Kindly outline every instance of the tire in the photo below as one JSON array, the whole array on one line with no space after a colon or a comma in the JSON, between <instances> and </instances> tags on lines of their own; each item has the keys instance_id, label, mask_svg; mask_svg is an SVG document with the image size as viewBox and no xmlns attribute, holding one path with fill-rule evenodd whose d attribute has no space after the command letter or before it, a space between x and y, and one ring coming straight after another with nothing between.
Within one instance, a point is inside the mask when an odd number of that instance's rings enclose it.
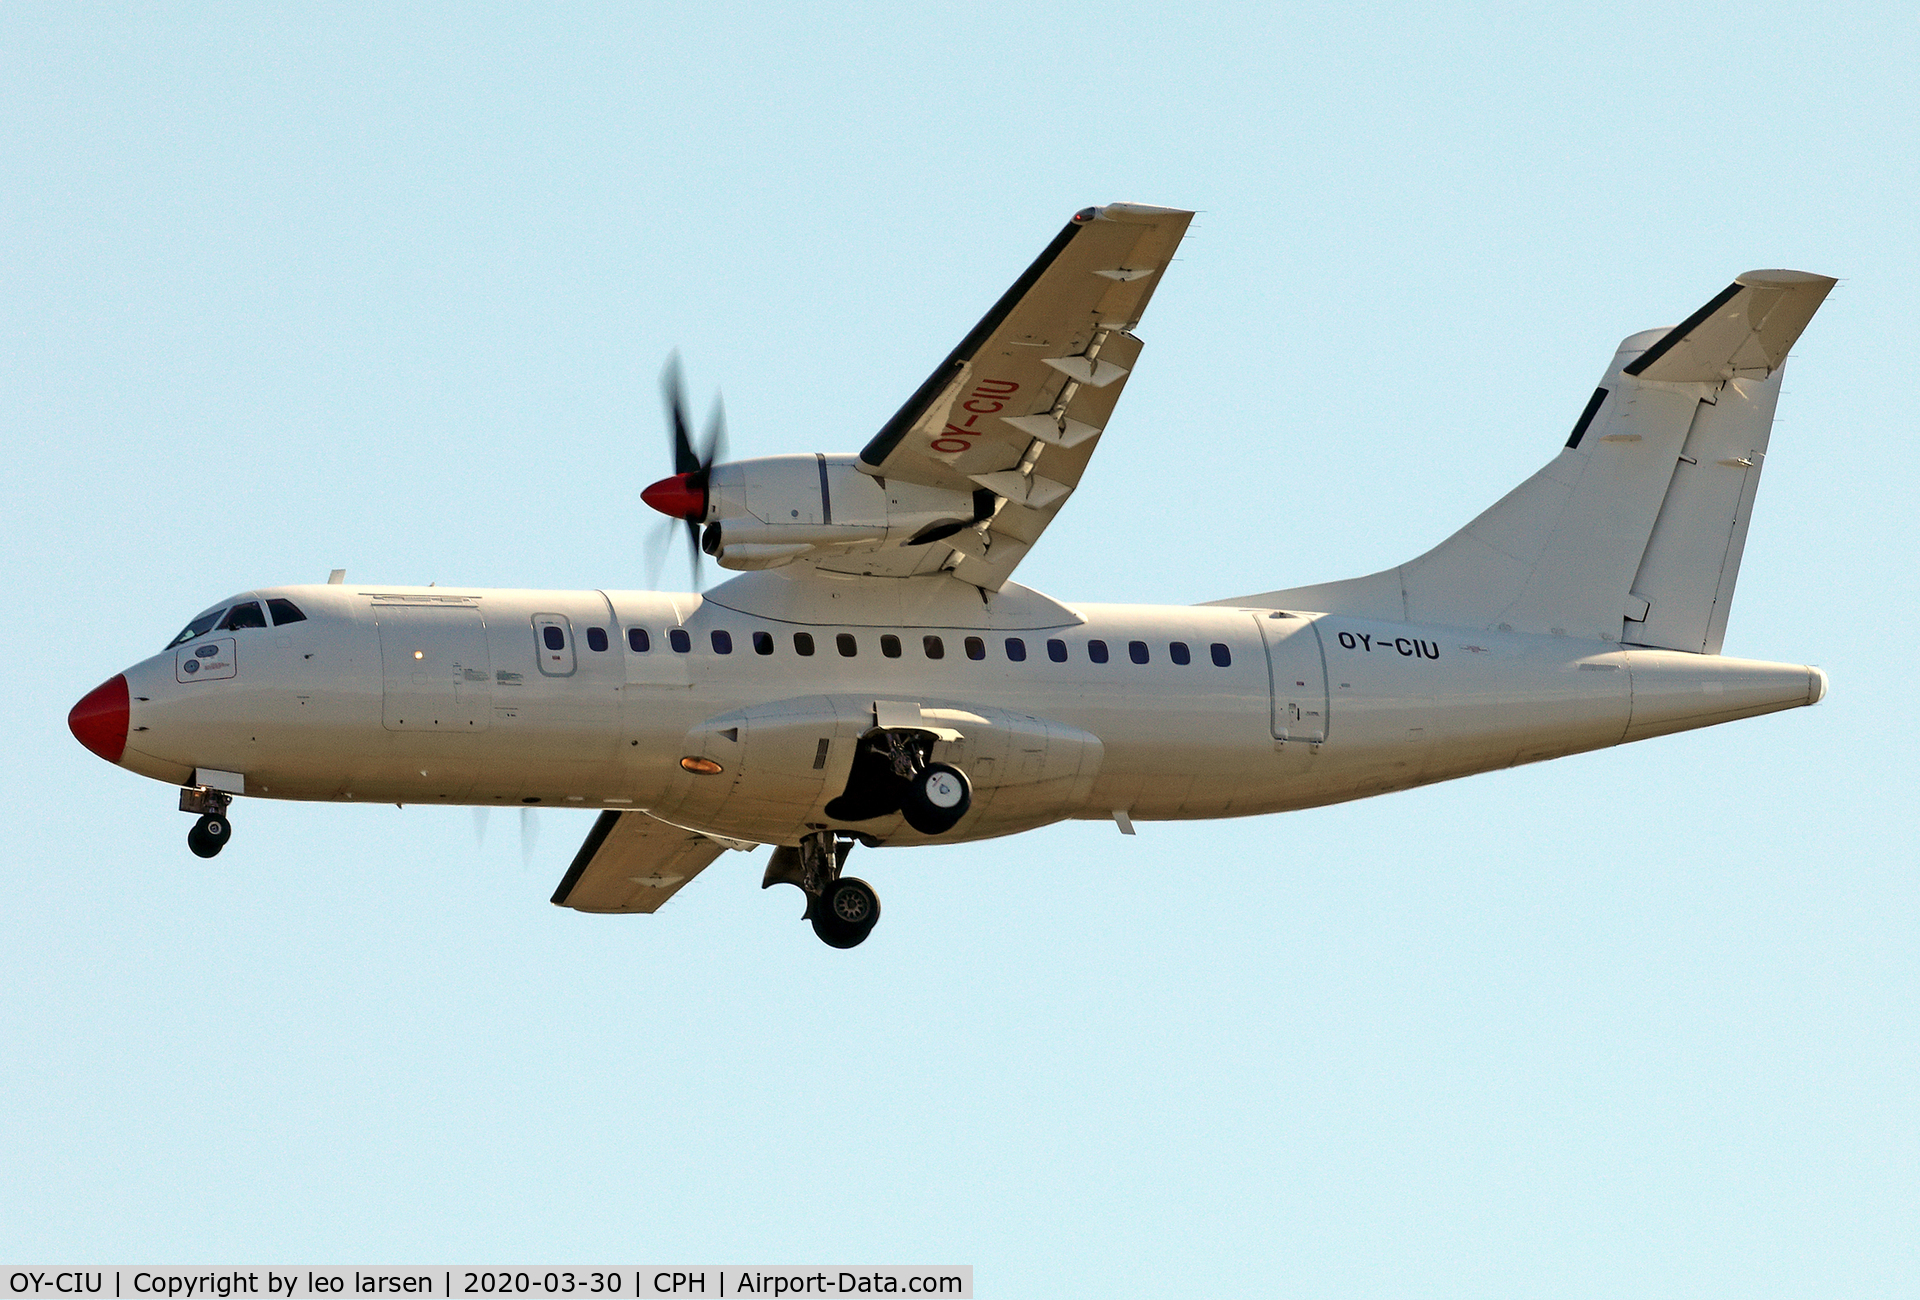
<instances>
[{"instance_id":1,"label":"tire","mask_svg":"<svg viewBox=\"0 0 1920 1300\"><path fill-rule=\"evenodd\" d=\"M965 815L971 804L970 784L962 771L944 763L931 763L917 773L904 786L901 808L902 814L913 829L925 835L940 835L953 828Z\"/></svg>"},{"instance_id":2,"label":"tire","mask_svg":"<svg viewBox=\"0 0 1920 1300\"><path fill-rule=\"evenodd\" d=\"M817 936L831 947L846 949L857 946L866 939L879 919L880 904L876 894L867 883L856 878L843 877L829 884L810 910L810 920Z\"/></svg>"},{"instance_id":3,"label":"tire","mask_svg":"<svg viewBox=\"0 0 1920 1300\"><path fill-rule=\"evenodd\" d=\"M188 843L191 851L201 858L211 859L218 854L229 840L231 832L231 822L222 814L209 814L201 817L189 832Z\"/></svg>"}]
</instances>

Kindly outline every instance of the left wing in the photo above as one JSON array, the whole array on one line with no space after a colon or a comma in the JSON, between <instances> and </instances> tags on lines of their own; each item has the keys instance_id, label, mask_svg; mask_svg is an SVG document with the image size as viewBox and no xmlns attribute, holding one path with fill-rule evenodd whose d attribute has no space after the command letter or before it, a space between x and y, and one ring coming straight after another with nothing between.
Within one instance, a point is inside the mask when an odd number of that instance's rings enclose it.
<instances>
[{"instance_id":1,"label":"left wing","mask_svg":"<svg viewBox=\"0 0 1920 1300\"><path fill-rule=\"evenodd\" d=\"M552 903L588 913L652 913L698 873L706 868L727 846L706 836L667 824L640 811L603 811L551 899Z\"/></svg>"},{"instance_id":2,"label":"left wing","mask_svg":"<svg viewBox=\"0 0 1920 1300\"><path fill-rule=\"evenodd\" d=\"M1077 485L1142 346L1132 332L1194 215L1189 211L1116 203L1079 212L860 454L858 468L875 477L976 494L975 522L925 547L931 556L914 556L916 573L949 567L957 577L989 590L998 590Z\"/></svg>"}]
</instances>

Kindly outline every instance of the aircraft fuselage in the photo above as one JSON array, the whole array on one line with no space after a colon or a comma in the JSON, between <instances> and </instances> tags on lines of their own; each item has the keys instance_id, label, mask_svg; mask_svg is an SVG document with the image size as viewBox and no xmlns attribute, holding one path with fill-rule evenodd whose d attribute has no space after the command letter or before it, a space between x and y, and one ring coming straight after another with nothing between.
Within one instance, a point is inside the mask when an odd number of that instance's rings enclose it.
<instances>
[{"instance_id":1,"label":"aircraft fuselage","mask_svg":"<svg viewBox=\"0 0 1920 1300\"><path fill-rule=\"evenodd\" d=\"M895 814L850 824L822 811L842 790L877 701L916 705L958 733L935 750L972 774L975 808L943 841L988 838L1067 818L1189 819L1260 814L1325 804L1812 703L1826 690L1818 669L1538 636L1219 606L1062 605L1025 590L932 603L925 621L877 617L849 583L843 622L728 606L728 595L344 586L286 586L236 599L290 599L306 617L283 625L213 631L127 669L128 739L120 764L155 779L191 787L198 770L241 775L245 794L278 799L642 809L681 826L748 841L790 843L827 825L883 843L926 842ZM680 760L706 756L720 772L689 772Z\"/></svg>"}]
</instances>

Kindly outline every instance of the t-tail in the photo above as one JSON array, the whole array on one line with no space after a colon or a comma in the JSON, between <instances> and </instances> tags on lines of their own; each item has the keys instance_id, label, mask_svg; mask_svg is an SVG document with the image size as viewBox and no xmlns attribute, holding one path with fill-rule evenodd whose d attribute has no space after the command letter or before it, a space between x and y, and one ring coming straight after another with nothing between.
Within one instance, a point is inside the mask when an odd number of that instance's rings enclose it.
<instances>
[{"instance_id":1,"label":"t-tail","mask_svg":"<svg viewBox=\"0 0 1920 1300\"><path fill-rule=\"evenodd\" d=\"M1829 277L1788 270L1748 271L1677 327L1640 333L1624 340L1556 458L1462 529L1415 560L1363 577L1212 603L1315 611L1422 624L1555 635L1715 656L1721 648L1787 354L1836 281Z\"/></svg>"}]
</instances>

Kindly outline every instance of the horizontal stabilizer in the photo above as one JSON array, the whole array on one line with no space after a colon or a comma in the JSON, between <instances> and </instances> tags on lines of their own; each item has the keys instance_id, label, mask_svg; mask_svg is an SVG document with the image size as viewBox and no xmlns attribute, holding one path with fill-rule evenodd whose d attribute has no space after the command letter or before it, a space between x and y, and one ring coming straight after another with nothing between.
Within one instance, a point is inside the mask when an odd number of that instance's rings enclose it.
<instances>
[{"instance_id":1,"label":"horizontal stabilizer","mask_svg":"<svg viewBox=\"0 0 1920 1300\"><path fill-rule=\"evenodd\" d=\"M1755 270L1742 275L1706 305L1661 338L1623 369L1627 376L1658 382L1715 383L1738 376L1765 378L1783 363L1790 349L1836 282L1832 277L1791 270Z\"/></svg>"}]
</instances>

